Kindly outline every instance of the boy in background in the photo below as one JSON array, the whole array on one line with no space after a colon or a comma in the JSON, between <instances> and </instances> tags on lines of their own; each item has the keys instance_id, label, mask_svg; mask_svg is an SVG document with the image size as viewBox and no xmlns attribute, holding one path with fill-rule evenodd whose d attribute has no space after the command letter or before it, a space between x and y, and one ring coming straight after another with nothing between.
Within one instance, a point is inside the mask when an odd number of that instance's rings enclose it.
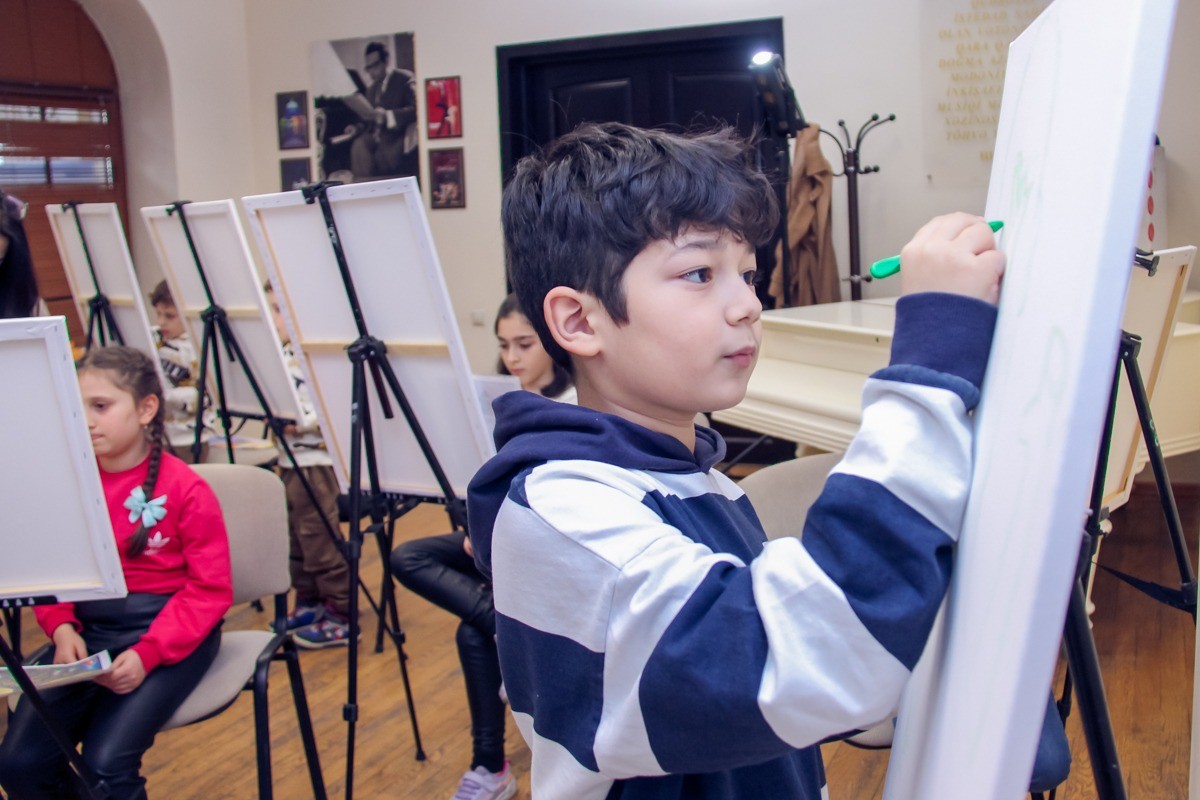
<instances>
[{"instance_id":1,"label":"boy in background","mask_svg":"<svg viewBox=\"0 0 1200 800\"><path fill-rule=\"evenodd\" d=\"M296 464L290 462L281 446L279 464L287 498L290 546L289 567L295 598L293 610L285 620L297 646L314 649L346 645L350 635L348 566L329 532L338 530L337 501L339 490L331 460L320 433L314 409L299 365L294 355L278 303L271 285L263 286L272 314L272 319L281 341L289 372L296 386L303 418L283 431ZM313 499L309 496L300 477L301 472L313 491Z\"/></svg>"},{"instance_id":2,"label":"boy in background","mask_svg":"<svg viewBox=\"0 0 1200 800\"><path fill-rule=\"evenodd\" d=\"M186 461L190 461L195 435L195 416L200 394L197 384L198 364L196 350L188 334L166 281L162 279L154 288L149 298L155 314L156 325L154 329L158 357L164 374L169 384L164 391L166 407L165 432L172 451Z\"/></svg>"},{"instance_id":3,"label":"boy in background","mask_svg":"<svg viewBox=\"0 0 1200 800\"><path fill-rule=\"evenodd\" d=\"M578 408L519 391L495 400L497 455L476 474L468 490L470 533L479 569L493 581L499 656L511 709L532 751L532 794L538 798L820 798L824 781L819 742L891 718L946 590L970 480L973 416L989 352L1004 261L984 220L963 213L934 219L905 248L891 364L867 380L861 429L808 515L802 537L768 541L744 493L713 467L726 453L718 434L693 424L694 416L740 403L759 350L761 306L755 294L755 247L769 240L778 219L770 186L751 165L748 147L729 131L686 137L610 123L580 127L519 164L503 196L503 221L509 278L548 352L576 369Z\"/></svg>"}]
</instances>

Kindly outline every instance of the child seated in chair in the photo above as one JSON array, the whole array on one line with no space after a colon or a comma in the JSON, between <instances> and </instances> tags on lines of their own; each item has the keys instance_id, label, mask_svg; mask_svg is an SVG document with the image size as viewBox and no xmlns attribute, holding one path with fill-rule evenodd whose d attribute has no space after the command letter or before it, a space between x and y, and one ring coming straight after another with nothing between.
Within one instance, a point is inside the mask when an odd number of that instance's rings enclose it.
<instances>
[{"instance_id":1,"label":"child seated in chair","mask_svg":"<svg viewBox=\"0 0 1200 800\"><path fill-rule=\"evenodd\" d=\"M337 505L339 490L331 459L326 449L303 375L294 354L278 302L269 283L264 288L274 325L282 343L284 355L299 396L303 418L285 428L284 432L294 465L280 445L279 467L287 498L290 543L289 566L295 597L293 610L285 620L298 647L316 649L346 645L350 635L349 612L349 570L331 532L338 532L339 519ZM305 488L302 474L312 492L312 498Z\"/></svg>"},{"instance_id":2,"label":"child seated in chair","mask_svg":"<svg viewBox=\"0 0 1200 800\"><path fill-rule=\"evenodd\" d=\"M167 440L173 452L189 461L195 437L196 408L202 394L197 384L198 368L197 354L166 281L162 280L156 285L149 298L155 314L154 333L158 356L163 373L170 385L164 388L165 410L166 415L165 428Z\"/></svg>"},{"instance_id":3,"label":"child seated in chair","mask_svg":"<svg viewBox=\"0 0 1200 800\"><path fill-rule=\"evenodd\" d=\"M206 482L179 459L164 451L162 389L151 357L131 347L93 348L78 364L79 383L87 422L128 591L124 598L35 606L37 621L54 643L53 663L65 665L106 649L112 657L112 670L90 681L49 689L40 694L73 743L82 743L81 758L99 780L106 782L113 800L146 798L140 762L161 728L202 679L219 650L221 621L232 602L232 580L228 540L218 501ZM30 702L20 701L0 746L0 783L10 800L36 800L78 796L67 761Z\"/></svg>"},{"instance_id":4,"label":"child seated in chair","mask_svg":"<svg viewBox=\"0 0 1200 800\"><path fill-rule=\"evenodd\" d=\"M862 428L809 514L803 537L767 541L749 501L715 466L725 452L719 434L693 423L696 414L740 403L759 352L761 331L754 251L775 232L778 214L768 182L752 165L751 150L730 131L684 136L609 123L581 127L519 163L504 193L502 213L509 278L526 314L554 359L574 366L579 406L560 404L524 391L495 400L497 455L474 476L468 492L470 535L479 571L492 580L500 664L512 711L532 753L532 794L540 800L588 798L821 798L821 740L888 720L920 654L945 591L970 481L973 419L990 347L1004 261L984 220L964 213L938 217L920 229L905 250L891 363L866 382Z\"/></svg>"}]
</instances>

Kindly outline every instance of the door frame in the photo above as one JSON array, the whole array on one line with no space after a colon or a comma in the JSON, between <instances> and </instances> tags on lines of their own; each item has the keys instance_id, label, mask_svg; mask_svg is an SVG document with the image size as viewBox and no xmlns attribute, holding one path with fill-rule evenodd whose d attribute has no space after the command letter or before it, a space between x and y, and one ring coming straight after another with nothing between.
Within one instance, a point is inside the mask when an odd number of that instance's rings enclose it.
<instances>
[{"instance_id":1,"label":"door frame","mask_svg":"<svg viewBox=\"0 0 1200 800\"><path fill-rule=\"evenodd\" d=\"M596 56L637 55L643 53L661 54L664 48L679 48L728 40L731 44L749 39L762 39L762 48L783 55L783 19L776 17L697 26L605 35L502 46L496 48L499 102L500 139L502 179L506 184L517 161L532 150L527 133L531 126L529 114L528 78L531 68Z\"/></svg>"}]
</instances>

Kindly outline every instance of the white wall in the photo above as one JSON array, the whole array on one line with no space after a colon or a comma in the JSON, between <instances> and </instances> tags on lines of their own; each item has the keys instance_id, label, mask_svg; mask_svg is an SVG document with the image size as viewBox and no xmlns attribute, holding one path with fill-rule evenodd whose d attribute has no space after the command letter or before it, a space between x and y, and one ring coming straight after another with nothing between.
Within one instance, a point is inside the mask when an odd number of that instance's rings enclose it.
<instances>
[{"instance_id":1,"label":"white wall","mask_svg":"<svg viewBox=\"0 0 1200 800\"><path fill-rule=\"evenodd\" d=\"M252 193L257 184L251 146L250 79L246 40L246 18L243 0L206 0L202 3L186 3L173 0L79 0L106 41L117 72L124 130L131 219L127 221L132 253L140 282L148 290L163 276L139 213L141 207L185 200L222 199ZM272 125L274 110L263 113L261 124Z\"/></svg>"},{"instance_id":2,"label":"white wall","mask_svg":"<svg viewBox=\"0 0 1200 800\"><path fill-rule=\"evenodd\" d=\"M477 371L490 372L495 359L490 320L503 293L502 248L499 226L500 174L495 46L499 45L768 17L784 18L786 65L807 119L832 129L841 117L854 130L873 113L895 113L899 119L871 134L864 145L863 162L882 166L882 172L859 178L862 262L894 253L932 215L955 209L982 211L986 189L933 189L928 186L922 152L920 0L744 0L736 5L724 0L508 0L458 0L450 4L411 0L207 0L203 3L172 0L139 0L161 40L168 67L172 128L175 187L161 176L132 176L133 206L179 199L206 200L279 190L278 159L305 154L277 149L274 115L275 92L309 89L308 42L407 31L415 32L417 78L462 75L464 138L434 144L465 147L467 209L429 211L430 222L472 363ZM1168 230L1172 244L1200 243L1200 107L1194 83L1200 72L1200 2L1181 0L1160 131L1168 157ZM126 71L128 37L114 36L94 9L131 5L125 0L81 0L111 44L125 96L126 80L145 78ZM839 260L847 270L845 181L835 181L834 211ZM176 192L147 200L139 181L156 179ZM884 283L866 286L865 296L893 293L898 287ZM126 135L139 126L126 105ZM471 325L472 311L482 315L485 325Z\"/></svg>"}]
</instances>

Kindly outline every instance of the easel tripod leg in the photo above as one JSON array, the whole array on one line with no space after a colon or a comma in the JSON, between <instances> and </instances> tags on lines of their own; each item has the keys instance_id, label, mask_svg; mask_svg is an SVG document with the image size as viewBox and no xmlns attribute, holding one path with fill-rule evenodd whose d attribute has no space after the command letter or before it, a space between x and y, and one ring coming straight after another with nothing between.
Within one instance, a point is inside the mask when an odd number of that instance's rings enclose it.
<instances>
[{"instance_id":1,"label":"easel tripod leg","mask_svg":"<svg viewBox=\"0 0 1200 800\"><path fill-rule=\"evenodd\" d=\"M1069 667L1079 708L1080 718L1088 750L1099 800L1126 800L1127 796L1099 666L1099 661L1086 610L1082 585L1077 579L1071 591L1064 635Z\"/></svg>"},{"instance_id":2,"label":"easel tripod leg","mask_svg":"<svg viewBox=\"0 0 1200 800\"><path fill-rule=\"evenodd\" d=\"M31 704L57 746L63 754L75 775L79 785L88 800L107 800L111 795L106 783L96 777L67 737L25 672L21 663L4 638L0 635L0 661L6 666L25 696L22 701Z\"/></svg>"}]
</instances>

